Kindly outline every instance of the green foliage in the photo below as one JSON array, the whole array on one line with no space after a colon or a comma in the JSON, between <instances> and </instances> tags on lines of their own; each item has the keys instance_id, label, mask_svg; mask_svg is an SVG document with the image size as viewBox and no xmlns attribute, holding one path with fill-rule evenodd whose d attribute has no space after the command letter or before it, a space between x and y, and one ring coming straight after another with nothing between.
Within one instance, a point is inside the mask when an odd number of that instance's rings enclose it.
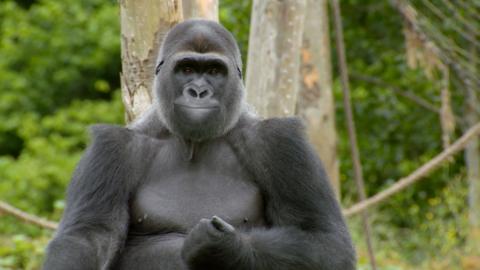
<instances>
[{"instance_id":1,"label":"green foliage","mask_svg":"<svg viewBox=\"0 0 480 270\"><path fill-rule=\"evenodd\" d=\"M45 250L45 246L51 235L47 235L32 237L22 234L13 234L8 237L0 237L0 269L13 269L32 270L39 269L43 261Z\"/></svg>"},{"instance_id":2,"label":"green foliage","mask_svg":"<svg viewBox=\"0 0 480 270\"><path fill-rule=\"evenodd\" d=\"M383 267L390 265L401 265L403 269L455 269L455 259L450 255L456 250L463 250L468 230L467 186L464 180L463 161L461 156L437 170L421 182L412 186L391 198L372 211L373 233L375 244L375 249ZM442 150L440 120L438 114L420 107L411 101L394 93L390 88L365 82L352 75L351 84L355 118L367 192L372 195L388 187L401 178L408 175ZM371 76L379 78L387 84L412 92L440 108L439 96L440 90L438 83L425 77L423 70L411 70L406 66L404 38L401 30L403 26L401 17L388 1L359 1L352 0L342 2L342 9L348 62L351 73ZM339 143L342 189L346 202L356 200L350 156L345 124L340 84L337 77L334 87L337 112L337 126L340 138ZM353 218L351 223L360 251L361 264L368 265L365 249L362 245L364 238L358 218ZM454 261L447 268L436 268L429 262L443 259L448 256ZM454 105L459 108L459 98L455 96ZM453 94L461 91L454 89Z\"/></svg>"},{"instance_id":3,"label":"green foliage","mask_svg":"<svg viewBox=\"0 0 480 270\"><path fill-rule=\"evenodd\" d=\"M220 22L230 31L231 31L237 40L241 51L243 64L243 72L245 75L246 63L246 58L248 54L248 41L249 35L250 15L252 7L252 1L250 0L245 1L229 0L223 0L218 2L220 2L219 17Z\"/></svg>"},{"instance_id":4,"label":"green foliage","mask_svg":"<svg viewBox=\"0 0 480 270\"><path fill-rule=\"evenodd\" d=\"M116 1L87 0L83 1L72 0L58 1L53 0L21 1L6 0L0 2L0 77L0 198L26 211L55 220L59 220L64 207L65 188L88 140L88 125L99 122L110 123L123 123L123 110L118 89L119 85L118 75L120 68L118 9ZM13 217L0 216L0 269L39 269L47 241L51 236L51 232L21 223Z\"/></svg>"},{"instance_id":5,"label":"green foliage","mask_svg":"<svg viewBox=\"0 0 480 270\"><path fill-rule=\"evenodd\" d=\"M461 261L469 251L464 245L468 234L468 215L465 207L467 188L463 180L464 175L460 174L452 178L448 185L433 194L425 194L425 200L415 200L411 199L402 201L402 207L398 207L398 202L388 203L389 210L399 216L395 217L386 211L371 211L370 219L373 224L372 229L374 240L374 247L379 269L426 269L449 270L472 269L477 268L461 268ZM365 238L359 217L349 218L349 223L359 256L359 269L370 269L365 243ZM398 220L402 221L403 225L397 224ZM428 202L423 205L423 201Z\"/></svg>"},{"instance_id":6,"label":"green foliage","mask_svg":"<svg viewBox=\"0 0 480 270\"><path fill-rule=\"evenodd\" d=\"M3 198L19 207L41 215L49 215L58 220L59 216L54 210L56 206L61 208L66 185L69 180L74 167L86 145L88 125L99 122L108 123L121 123L123 119L123 110L118 91L113 102L101 101L75 101L67 108L58 110L55 114L41 118L32 114L24 117L19 129L20 136L25 142L21 155L16 159L4 156L0 160L0 192Z\"/></svg>"},{"instance_id":7,"label":"green foliage","mask_svg":"<svg viewBox=\"0 0 480 270\"><path fill-rule=\"evenodd\" d=\"M118 90L116 92L112 101L74 101L69 107L58 110L55 114L41 118L32 114L24 117L19 129L21 138L25 141L25 146L20 156L16 159L9 157L0 157L0 197L18 207L32 213L55 220L59 220L65 204L64 199L65 190L74 168L86 146L88 140L87 127L93 123L111 123L118 124L122 122L124 117L123 108ZM41 230L31 225L19 225L17 220L12 218L6 219L2 218L0 225L0 267L17 267L21 269L38 269L43 255L47 239L51 237L50 233Z\"/></svg>"},{"instance_id":8,"label":"green foliage","mask_svg":"<svg viewBox=\"0 0 480 270\"><path fill-rule=\"evenodd\" d=\"M118 88L118 76L120 64L119 51L119 43L118 10L115 2L106 3L98 0L79 1L73 0L58 1L48 0L37 1L27 11L13 1L8 0L0 2L0 64L0 154L17 156L23 146L18 134L18 128L26 112L41 115L48 114L78 98L108 98L112 89Z\"/></svg>"}]
</instances>

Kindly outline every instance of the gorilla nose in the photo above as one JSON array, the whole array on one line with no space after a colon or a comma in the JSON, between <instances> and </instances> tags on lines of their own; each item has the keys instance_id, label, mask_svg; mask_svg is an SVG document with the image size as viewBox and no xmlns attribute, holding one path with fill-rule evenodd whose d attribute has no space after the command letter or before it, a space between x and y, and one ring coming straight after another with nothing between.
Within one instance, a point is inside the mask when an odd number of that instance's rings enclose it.
<instances>
[{"instance_id":1,"label":"gorilla nose","mask_svg":"<svg viewBox=\"0 0 480 270\"><path fill-rule=\"evenodd\" d=\"M201 99L207 98L211 96L212 96L212 92L208 89L200 89L192 88L188 88L186 89L185 89L183 94L188 97L192 98Z\"/></svg>"}]
</instances>

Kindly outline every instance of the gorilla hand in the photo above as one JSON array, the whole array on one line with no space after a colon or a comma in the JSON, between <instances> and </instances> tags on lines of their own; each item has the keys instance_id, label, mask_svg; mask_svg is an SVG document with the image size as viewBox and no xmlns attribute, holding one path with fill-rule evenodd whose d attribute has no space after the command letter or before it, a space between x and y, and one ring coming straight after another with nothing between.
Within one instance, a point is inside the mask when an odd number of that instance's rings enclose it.
<instances>
[{"instance_id":1,"label":"gorilla hand","mask_svg":"<svg viewBox=\"0 0 480 270\"><path fill-rule=\"evenodd\" d=\"M199 223L195 226L187 236L183 245L182 252L182 257L189 266L193 269L200 269L207 268L211 265L218 265L233 259L236 249L241 248L242 243L240 234L236 231L234 227L222 219L214 215L211 219L201 219Z\"/></svg>"}]
</instances>

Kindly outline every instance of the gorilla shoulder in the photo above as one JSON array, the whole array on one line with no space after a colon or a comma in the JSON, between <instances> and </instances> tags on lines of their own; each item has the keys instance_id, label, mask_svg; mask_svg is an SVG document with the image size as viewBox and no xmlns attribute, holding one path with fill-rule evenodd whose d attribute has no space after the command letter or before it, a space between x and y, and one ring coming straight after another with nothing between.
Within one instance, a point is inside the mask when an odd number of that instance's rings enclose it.
<instances>
[{"instance_id":1,"label":"gorilla shoulder","mask_svg":"<svg viewBox=\"0 0 480 270\"><path fill-rule=\"evenodd\" d=\"M253 143L267 143L268 145L289 144L295 143L297 141L308 142L305 133L305 126L302 120L297 117L277 117L262 119L255 116L244 113L240 118L238 125L231 131L235 140L243 141Z\"/></svg>"},{"instance_id":2,"label":"gorilla shoulder","mask_svg":"<svg viewBox=\"0 0 480 270\"><path fill-rule=\"evenodd\" d=\"M117 146L124 145L128 144L131 140L133 135L132 131L122 126L117 125L105 124L95 124L90 127L90 131L92 139L92 144L97 144L107 146Z\"/></svg>"},{"instance_id":3,"label":"gorilla shoulder","mask_svg":"<svg viewBox=\"0 0 480 270\"><path fill-rule=\"evenodd\" d=\"M96 159L112 159L121 160L125 162L134 162L131 164L138 164L138 158L150 158L152 155L152 149L161 145L160 141L156 139L159 138L153 134L153 130L159 130L160 126L158 126L149 130L135 129L128 127L118 125L106 124L98 124L90 126L91 141L89 150Z\"/></svg>"}]
</instances>

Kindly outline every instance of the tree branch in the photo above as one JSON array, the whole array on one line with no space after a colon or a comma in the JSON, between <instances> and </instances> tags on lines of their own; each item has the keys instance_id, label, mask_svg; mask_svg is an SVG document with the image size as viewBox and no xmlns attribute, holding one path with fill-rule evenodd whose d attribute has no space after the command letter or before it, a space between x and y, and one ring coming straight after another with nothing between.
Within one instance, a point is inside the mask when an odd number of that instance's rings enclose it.
<instances>
[{"instance_id":1,"label":"tree branch","mask_svg":"<svg viewBox=\"0 0 480 270\"><path fill-rule=\"evenodd\" d=\"M380 203L409 186L418 181L438 167L444 162L449 160L449 157L457 153L465 148L468 142L480 134L480 123L478 123L472 127L458 140L435 157L406 177L401 179L390 187L363 201L362 201L343 211L344 215L348 217L364 211L368 208Z\"/></svg>"},{"instance_id":2,"label":"tree branch","mask_svg":"<svg viewBox=\"0 0 480 270\"><path fill-rule=\"evenodd\" d=\"M58 225L57 223L47 220L25 212L5 202L1 201L0 202L0 213L2 212L13 216L27 223L39 226L46 229L55 230L57 229Z\"/></svg>"}]
</instances>

